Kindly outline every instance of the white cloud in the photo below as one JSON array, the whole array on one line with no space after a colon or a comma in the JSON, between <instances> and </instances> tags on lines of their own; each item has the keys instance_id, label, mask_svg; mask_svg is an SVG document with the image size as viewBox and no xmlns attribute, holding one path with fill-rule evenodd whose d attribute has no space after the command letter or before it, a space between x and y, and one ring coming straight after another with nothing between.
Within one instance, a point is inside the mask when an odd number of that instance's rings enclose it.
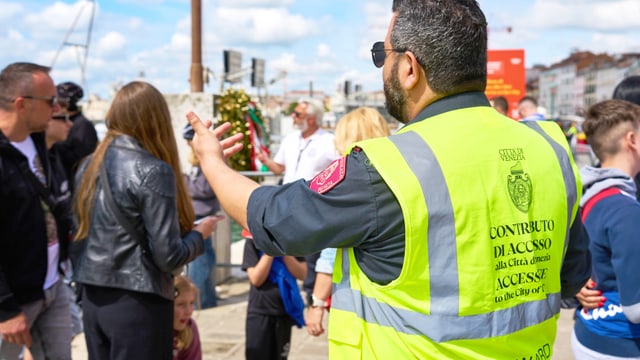
<instances>
[{"instance_id":1,"label":"white cloud","mask_svg":"<svg viewBox=\"0 0 640 360\"><path fill-rule=\"evenodd\" d=\"M132 18L128 19L127 24L127 28L132 31L139 30L143 29L144 25L144 24L143 20L137 17Z\"/></svg>"},{"instance_id":2,"label":"white cloud","mask_svg":"<svg viewBox=\"0 0 640 360\"><path fill-rule=\"evenodd\" d=\"M328 57L332 55L331 48L326 44L322 43L317 45L317 53L318 57L324 58Z\"/></svg>"},{"instance_id":3,"label":"white cloud","mask_svg":"<svg viewBox=\"0 0 640 360\"><path fill-rule=\"evenodd\" d=\"M333 79L337 78L346 71L347 66L329 58L314 59L312 62L304 62L299 59L296 54L290 53L282 53L279 57L270 61L269 66L277 71L273 74L276 75L278 71L283 70L287 72L286 84L289 89L293 89L308 88L309 81L313 81L316 86L320 82L326 81L326 79Z\"/></svg>"},{"instance_id":4,"label":"white cloud","mask_svg":"<svg viewBox=\"0 0 640 360\"><path fill-rule=\"evenodd\" d=\"M98 40L96 45L94 49L97 56L102 57L109 57L114 55L121 56L126 48L127 40L126 36L121 33L115 31L111 31Z\"/></svg>"},{"instance_id":5,"label":"white cloud","mask_svg":"<svg viewBox=\"0 0 640 360\"><path fill-rule=\"evenodd\" d=\"M43 8L40 12L28 14L25 18L25 23L30 26L41 29L47 29L47 31L56 30L68 30L75 21L75 29L87 28L91 18L92 6L98 6L93 3L88 1L78 1L72 4L57 1L50 6Z\"/></svg>"},{"instance_id":6,"label":"white cloud","mask_svg":"<svg viewBox=\"0 0 640 360\"><path fill-rule=\"evenodd\" d=\"M292 5L294 2L294 0L219 0L221 7L234 8L261 7L279 7Z\"/></svg>"},{"instance_id":7,"label":"white cloud","mask_svg":"<svg viewBox=\"0 0 640 360\"><path fill-rule=\"evenodd\" d=\"M157 5L161 5L166 2L164 1L166 0L119 0L116 2L123 4L130 5L135 4L133 5L144 6Z\"/></svg>"},{"instance_id":8,"label":"white cloud","mask_svg":"<svg viewBox=\"0 0 640 360\"><path fill-rule=\"evenodd\" d=\"M386 35L392 14L390 8L390 4L387 2L382 3L368 2L364 6L363 12L364 12L366 21L367 31L364 36L360 38L360 42L358 45L357 55L359 59L366 60L371 59L371 54L370 50L374 42L379 41L383 41Z\"/></svg>"},{"instance_id":9,"label":"white cloud","mask_svg":"<svg viewBox=\"0 0 640 360\"><path fill-rule=\"evenodd\" d=\"M24 12L24 7L19 3L9 3L0 1L0 9L3 9L0 12L0 24L6 24L0 26L5 27L9 21L16 18L20 14Z\"/></svg>"},{"instance_id":10,"label":"white cloud","mask_svg":"<svg viewBox=\"0 0 640 360\"><path fill-rule=\"evenodd\" d=\"M287 44L318 33L319 22L297 14L291 14L286 8L250 8L246 9L234 8L220 8L213 23L222 38L228 43L279 44Z\"/></svg>"},{"instance_id":11,"label":"white cloud","mask_svg":"<svg viewBox=\"0 0 640 360\"><path fill-rule=\"evenodd\" d=\"M22 41L24 38L23 34L15 30L11 29L8 32L8 40L18 42Z\"/></svg>"},{"instance_id":12,"label":"white cloud","mask_svg":"<svg viewBox=\"0 0 640 360\"><path fill-rule=\"evenodd\" d=\"M630 49L630 45L635 44L635 51L640 50L640 45L637 38L619 34L597 33L591 37L590 41L580 46L581 49L588 49L595 53L606 52L610 54L634 51Z\"/></svg>"},{"instance_id":13,"label":"white cloud","mask_svg":"<svg viewBox=\"0 0 640 360\"><path fill-rule=\"evenodd\" d=\"M626 30L632 28L639 29L640 25L638 18L640 11L640 1L635 0L581 1L541 0L535 2L527 17L523 19L525 26L542 29L553 28L570 28L606 30Z\"/></svg>"},{"instance_id":14,"label":"white cloud","mask_svg":"<svg viewBox=\"0 0 640 360\"><path fill-rule=\"evenodd\" d=\"M171 47L171 51L184 51L188 53L191 51L192 37L185 34L177 33L172 36L170 47Z\"/></svg>"},{"instance_id":15,"label":"white cloud","mask_svg":"<svg viewBox=\"0 0 640 360\"><path fill-rule=\"evenodd\" d=\"M363 11L365 15L367 27L368 27L369 31L373 32L379 36L381 41L383 40L389 25L390 20L392 15L390 8L390 4L385 2L384 6L382 3L368 2L364 6Z\"/></svg>"}]
</instances>

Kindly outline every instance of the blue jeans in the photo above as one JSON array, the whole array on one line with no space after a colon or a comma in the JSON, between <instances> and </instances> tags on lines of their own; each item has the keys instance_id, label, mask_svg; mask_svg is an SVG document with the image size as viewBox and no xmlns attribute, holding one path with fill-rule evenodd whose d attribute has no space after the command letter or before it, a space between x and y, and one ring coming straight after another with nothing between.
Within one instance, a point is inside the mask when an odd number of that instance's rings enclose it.
<instances>
[{"instance_id":1,"label":"blue jeans","mask_svg":"<svg viewBox=\"0 0 640 360\"><path fill-rule=\"evenodd\" d=\"M215 289L216 285L214 272L216 261L216 256L212 245L214 234L212 237L204 241L205 252L187 265L187 275L200 291L200 304L202 309L204 309L217 306L216 290Z\"/></svg>"}]
</instances>

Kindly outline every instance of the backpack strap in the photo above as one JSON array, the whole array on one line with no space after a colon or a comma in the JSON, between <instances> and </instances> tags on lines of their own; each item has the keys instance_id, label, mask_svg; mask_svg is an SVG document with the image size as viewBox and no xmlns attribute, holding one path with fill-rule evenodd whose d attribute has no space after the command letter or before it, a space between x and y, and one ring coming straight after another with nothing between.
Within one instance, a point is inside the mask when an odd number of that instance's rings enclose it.
<instances>
[{"instance_id":1,"label":"backpack strap","mask_svg":"<svg viewBox=\"0 0 640 360\"><path fill-rule=\"evenodd\" d=\"M583 205L582 210L582 222L584 223L588 215L594 206L601 200L607 197L623 193L617 188L608 188L601 191L591 198Z\"/></svg>"}]
</instances>

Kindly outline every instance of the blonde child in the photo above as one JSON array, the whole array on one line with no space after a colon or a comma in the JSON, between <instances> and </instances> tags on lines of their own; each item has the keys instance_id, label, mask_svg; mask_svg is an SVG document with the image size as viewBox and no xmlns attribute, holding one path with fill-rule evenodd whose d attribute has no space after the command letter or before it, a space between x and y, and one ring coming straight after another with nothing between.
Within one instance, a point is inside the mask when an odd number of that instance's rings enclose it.
<instances>
[{"instance_id":1,"label":"blonde child","mask_svg":"<svg viewBox=\"0 0 640 360\"><path fill-rule=\"evenodd\" d=\"M174 282L174 316L173 327L174 331L173 350L173 360L201 360L202 356L201 345L197 325L192 316L194 310L194 306L199 295L196 287L186 276L180 275L175 277Z\"/></svg>"}]
</instances>

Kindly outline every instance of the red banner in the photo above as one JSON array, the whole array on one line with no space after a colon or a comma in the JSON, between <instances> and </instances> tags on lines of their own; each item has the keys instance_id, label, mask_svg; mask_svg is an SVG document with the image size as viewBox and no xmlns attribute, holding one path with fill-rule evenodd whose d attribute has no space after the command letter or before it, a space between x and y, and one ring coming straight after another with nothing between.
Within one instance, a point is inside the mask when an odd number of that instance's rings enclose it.
<instances>
[{"instance_id":1,"label":"red banner","mask_svg":"<svg viewBox=\"0 0 640 360\"><path fill-rule=\"evenodd\" d=\"M487 79L486 96L490 99L501 95L507 99L509 106L508 112L509 116L515 119L519 118L517 109L519 100L526 95L525 62L525 54L524 49L513 49L509 50L488 50L487 75Z\"/></svg>"}]
</instances>

